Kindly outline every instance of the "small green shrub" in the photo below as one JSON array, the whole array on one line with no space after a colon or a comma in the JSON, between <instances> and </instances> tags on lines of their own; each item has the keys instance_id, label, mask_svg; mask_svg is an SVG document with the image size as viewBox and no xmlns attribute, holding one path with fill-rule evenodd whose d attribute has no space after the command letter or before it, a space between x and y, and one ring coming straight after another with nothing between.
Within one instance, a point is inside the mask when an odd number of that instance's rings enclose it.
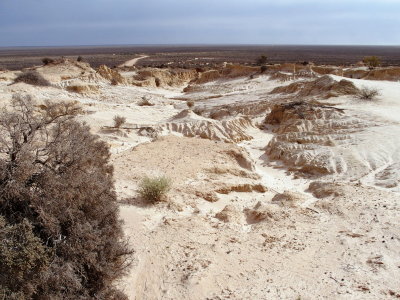
<instances>
[{"instance_id":1,"label":"small green shrub","mask_svg":"<svg viewBox=\"0 0 400 300\"><path fill-rule=\"evenodd\" d=\"M21 82L32 85L41 86L49 86L52 84L47 80L42 76L42 75L35 71L29 71L21 74L14 80L14 83L18 83Z\"/></svg>"},{"instance_id":2,"label":"small green shrub","mask_svg":"<svg viewBox=\"0 0 400 300\"><path fill-rule=\"evenodd\" d=\"M363 62L371 69L372 69L379 66L381 64L380 59L376 56L368 56L363 58Z\"/></svg>"},{"instance_id":3,"label":"small green shrub","mask_svg":"<svg viewBox=\"0 0 400 300\"><path fill-rule=\"evenodd\" d=\"M170 190L171 186L171 181L167 177L163 176L155 177L151 178L146 176L141 181L139 185L139 195L145 200L150 203L155 203L161 201L165 197L166 193Z\"/></svg>"}]
</instances>

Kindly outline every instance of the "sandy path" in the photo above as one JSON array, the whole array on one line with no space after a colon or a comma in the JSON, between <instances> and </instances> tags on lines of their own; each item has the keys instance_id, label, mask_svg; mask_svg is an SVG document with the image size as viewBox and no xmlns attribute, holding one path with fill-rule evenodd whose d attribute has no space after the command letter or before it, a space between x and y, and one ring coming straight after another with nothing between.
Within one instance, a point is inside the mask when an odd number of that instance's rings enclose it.
<instances>
[{"instance_id":1,"label":"sandy path","mask_svg":"<svg viewBox=\"0 0 400 300\"><path fill-rule=\"evenodd\" d=\"M135 65L139 60L149 57L144 55L145 56L140 56L136 58L129 60L124 63L118 66L121 67L130 67Z\"/></svg>"}]
</instances>

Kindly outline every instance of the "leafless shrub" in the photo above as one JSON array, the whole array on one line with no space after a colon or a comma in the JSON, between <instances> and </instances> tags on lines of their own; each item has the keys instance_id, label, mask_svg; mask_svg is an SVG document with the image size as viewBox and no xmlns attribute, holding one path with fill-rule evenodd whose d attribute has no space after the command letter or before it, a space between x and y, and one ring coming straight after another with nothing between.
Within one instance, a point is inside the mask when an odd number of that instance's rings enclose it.
<instances>
[{"instance_id":1,"label":"leafless shrub","mask_svg":"<svg viewBox=\"0 0 400 300\"><path fill-rule=\"evenodd\" d=\"M380 95L380 91L377 89L376 88L362 87L359 91L356 96L360 99L362 100L366 100L370 101L374 100Z\"/></svg>"},{"instance_id":2,"label":"leafless shrub","mask_svg":"<svg viewBox=\"0 0 400 300\"><path fill-rule=\"evenodd\" d=\"M114 123L114 127L119 128L124 124L125 124L126 120L126 118L118 115L115 115L113 119Z\"/></svg>"},{"instance_id":3,"label":"leafless shrub","mask_svg":"<svg viewBox=\"0 0 400 300\"><path fill-rule=\"evenodd\" d=\"M129 250L126 243L122 239L123 235L118 216L118 209L113 184L113 168L108 162L110 155L107 144L91 133L89 127L74 120L81 110L75 103L61 102L47 102L41 107L35 106L30 96L13 96L12 109L0 111L0 291L6 299L111 299L122 298L121 294L113 287L113 282L123 274L128 264Z\"/></svg>"},{"instance_id":4,"label":"leafless shrub","mask_svg":"<svg viewBox=\"0 0 400 300\"><path fill-rule=\"evenodd\" d=\"M51 86L51 83L42 76L42 75L35 71L27 71L29 72L25 72L17 76L18 77L14 80L14 84L15 83L23 82L27 84L39 86Z\"/></svg>"}]
</instances>

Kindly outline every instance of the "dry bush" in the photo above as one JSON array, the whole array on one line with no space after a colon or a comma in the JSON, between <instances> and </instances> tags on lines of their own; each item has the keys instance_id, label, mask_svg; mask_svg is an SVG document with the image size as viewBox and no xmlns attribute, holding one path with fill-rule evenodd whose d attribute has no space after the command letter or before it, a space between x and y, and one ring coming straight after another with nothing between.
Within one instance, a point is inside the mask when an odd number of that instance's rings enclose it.
<instances>
[{"instance_id":1,"label":"dry bush","mask_svg":"<svg viewBox=\"0 0 400 300\"><path fill-rule=\"evenodd\" d=\"M186 104L189 109L192 109L193 108L195 104L194 101L186 101Z\"/></svg>"},{"instance_id":2,"label":"dry bush","mask_svg":"<svg viewBox=\"0 0 400 300\"><path fill-rule=\"evenodd\" d=\"M32 85L41 86L51 86L51 83L42 76L42 75L35 71L27 71L29 72L25 72L17 76L17 77L14 81L14 83L18 83L21 82Z\"/></svg>"},{"instance_id":3,"label":"dry bush","mask_svg":"<svg viewBox=\"0 0 400 300\"><path fill-rule=\"evenodd\" d=\"M75 103L47 102L40 108L34 105L30 96L13 96L12 109L0 111L0 271L0 293L7 299L123 299L120 292L115 288L114 281L124 273L128 264L129 250L123 236L113 184L113 168L108 162L110 155L107 144L91 133L89 127L74 120L81 110Z\"/></svg>"},{"instance_id":4,"label":"dry bush","mask_svg":"<svg viewBox=\"0 0 400 300\"><path fill-rule=\"evenodd\" d=\"M150 103L150 102L144 95L138 103L139 106L152 106L155 104Z\"/></svg>"},{"instance_id":5,"label":"dry bush","mask_svg":"<svg viewBox=\"0 0 400 300\"><path fill-rule=\"evenodd\" d=\"M43 58L42 61L44 65L47 65L55 62L55 60L51 58L45 57L47 58Z\"/></svg>"},{"instance_id":6,"label":"dry bush","mask_svg":"<svg viewBox=\"0 0 400 300\"><path fill-rule=\"evenodd\" d=\"M78 62L83 62L84 60L82 56L78 56L77 59Z\"/></svg>"},{"instance_id":7,"label":"dry bush","mask_svg":"<svg viewBox=\"0 0 400 300\"><path fill-rule=\"evenodd\" d=\"M260 66L264 65L266 64L268 60L267 56L263 55L261 56L256 60L256 64Z\"/></svg>"},{"instance_id":8,"label":"dry bush","mask_svg":"<svg viewBox=\"0 0 400 300\"><path fill-rule=\"evenodd\" d=\"M161 201L169 190L171 186L171 182L168 178L164 176L159 176L161 177L156 177L152 178L148 177L144 177L141 181L139 185L139 189L138 191L140 196L145 200L150 203L155 203Z\"/></svg>"},{"instance_id":9,"label":"dry bush","mask_svg":"<svg viewBox=\"0 0 400 300\"><path fill-rule=\"evenodd\" d=\"M119 128L124 124L126 123L126 118L118 115L115 115L113 119L114 123L114 127Z\"/></svg>"},{"instance_id":10,"label":"dry bush","mask_svg":"<svg viewBox=\"0 0 400 300\"><path fill-rule=\"evenodd\" d=\"M365 100L371 101L374 100L380 95L380 91L377 89L376 88L362 87L356 95L358 99Z\"/></svg>"}]
</instances>

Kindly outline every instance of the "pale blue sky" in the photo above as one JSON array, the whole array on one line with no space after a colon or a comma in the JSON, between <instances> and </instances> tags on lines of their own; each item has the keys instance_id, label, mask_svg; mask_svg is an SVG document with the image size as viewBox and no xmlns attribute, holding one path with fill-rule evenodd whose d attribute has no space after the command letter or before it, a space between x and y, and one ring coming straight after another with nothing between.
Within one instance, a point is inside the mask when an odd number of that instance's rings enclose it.
<instances>
[{"instance_id":1,"label":"pale blue sky","mask_svg":"<svg viewBox=\"0 0 400 300\"><path fill-rule=\"evenodd\" d=\"M0 0L0 46L96 45L113 44L335 44L400 45L400 0L273 0L135 0Z\"/></svg>"}]
</instances>

